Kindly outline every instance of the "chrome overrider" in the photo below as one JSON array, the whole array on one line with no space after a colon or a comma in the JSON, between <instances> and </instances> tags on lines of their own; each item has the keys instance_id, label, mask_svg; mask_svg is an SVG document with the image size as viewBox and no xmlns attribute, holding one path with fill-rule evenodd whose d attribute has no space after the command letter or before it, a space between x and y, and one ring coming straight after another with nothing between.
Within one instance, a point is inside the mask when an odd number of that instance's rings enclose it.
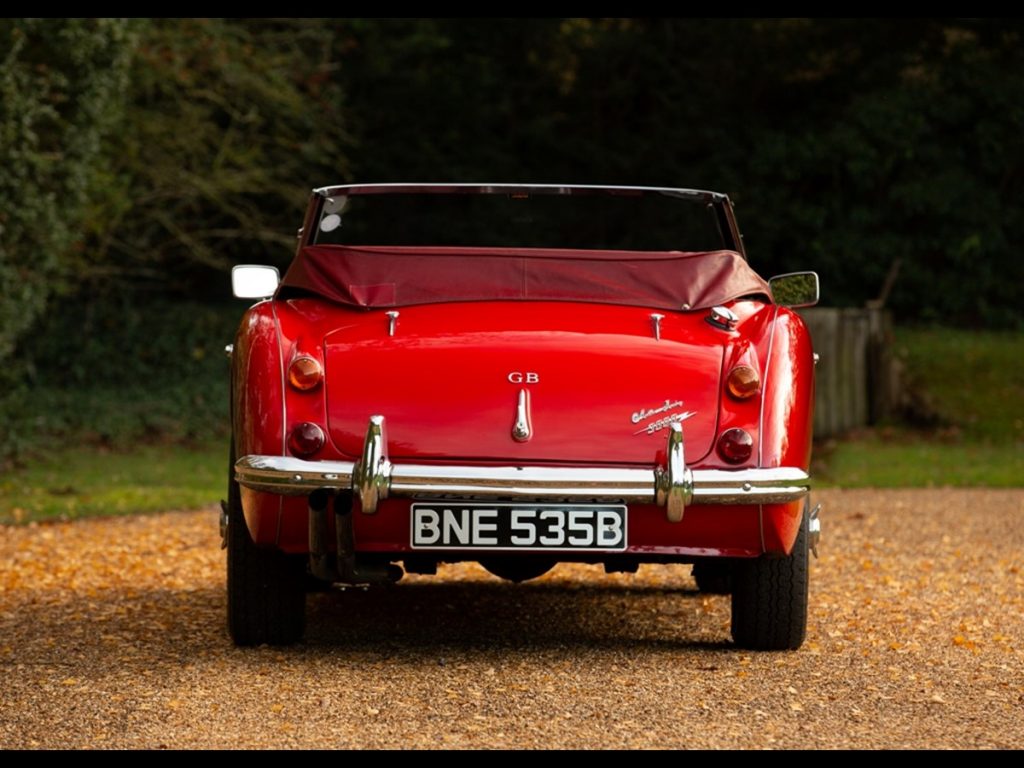
<instances>
[{"instance_id":1,"label":"chrome overrider","mask_svg":"<svg viewBox=\"0 0 1024 768\"><path fill-rule=\"evenodd\" d=\"M388 458L384 416L371 416L360 461L311 461L283 456L247 455L235 463L235 480L249 489L283 495L305 496L319 489L330 491L351 491L359 497L362 513L375 514L380 501L389 497L458 497L540 501L613 502L655 504L665 507L668 521L680 522L686 507L692 504L751 504L791 502L805 497L810 491L810 476L800 468L786 467L730 470L692 469L685 465L682 423L672 423L668 432L666 465L652 468L452 465L391 463Z\"/></svg>"}]
</instances>

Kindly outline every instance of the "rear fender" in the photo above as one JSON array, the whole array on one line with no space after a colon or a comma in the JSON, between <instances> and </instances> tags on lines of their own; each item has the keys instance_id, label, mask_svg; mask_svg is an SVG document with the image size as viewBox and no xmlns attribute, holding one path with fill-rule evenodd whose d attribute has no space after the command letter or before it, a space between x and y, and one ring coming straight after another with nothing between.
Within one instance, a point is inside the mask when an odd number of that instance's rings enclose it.
<instances>
[{"instance_id":1,"label":"rear fender","mask_svg":"<svg viewBox=\"0 0 1024 768\"><path fill-rule=\"evenodd\" d=\"M252 306L244 315L236 334L232 358L232 427L235 455L284 455L284 430L283 366L273 301L265 301ZM243 487L241 493L244 516L253 540L260 545L276 544L282 502L279 496L255 492Z\"/></svg>"},{"instance_id":2,"label":"rear fender","mask_svg":"<svg viewBox=\"0 0 1024 768\"><path fill-rule=\"evenodd\" d=\"M802 319L793 310L778 308L763 387L759 466L768 468L786 466L809 469L811 459L814 397L814 361L810 335ZM762 526L765 551L782 554L790 553L799 531L804 501L762 506Z\"/></svg>"}]
</instances>

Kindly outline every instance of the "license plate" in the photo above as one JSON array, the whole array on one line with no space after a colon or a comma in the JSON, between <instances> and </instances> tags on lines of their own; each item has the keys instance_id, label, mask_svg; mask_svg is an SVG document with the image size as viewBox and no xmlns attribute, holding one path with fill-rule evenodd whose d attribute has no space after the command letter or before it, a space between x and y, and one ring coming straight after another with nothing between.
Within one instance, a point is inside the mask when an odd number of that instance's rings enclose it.
<instances>
[{"instance_id":1,"label":"license plate","mask_svg":"<svg viewBox=\"0 0 1024 768\"><path fill-rule=\"evenodd\" d=\"M410 546L415 549L478 549L512 551L544 550L579 551L622 551L627 547L626 534L627 510L625 505L523 504L480 504L441 502L412 504Z\"/></svg>"}]
</instances>

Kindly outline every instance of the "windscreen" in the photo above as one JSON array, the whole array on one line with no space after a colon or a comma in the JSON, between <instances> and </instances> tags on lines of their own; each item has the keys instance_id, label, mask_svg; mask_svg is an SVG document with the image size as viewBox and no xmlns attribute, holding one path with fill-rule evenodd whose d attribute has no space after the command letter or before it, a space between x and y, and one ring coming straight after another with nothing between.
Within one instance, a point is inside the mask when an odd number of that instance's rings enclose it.
<instances>
[{"instance_id":1,"label":"windscreen","mask_svg":"<svg viewBox=\"0 0 1024 768\"><path fill-rule=\"evenodd\" d=\"M406 193L339 195L324 200L313 241L317 245L375 245L528 248L646 251L711 251L727 247L720 231L714 209L707 202L654 193L623 190L596 194L551 194L520 192L497 194L410 194Z\"/></svg>"}]
</instances>

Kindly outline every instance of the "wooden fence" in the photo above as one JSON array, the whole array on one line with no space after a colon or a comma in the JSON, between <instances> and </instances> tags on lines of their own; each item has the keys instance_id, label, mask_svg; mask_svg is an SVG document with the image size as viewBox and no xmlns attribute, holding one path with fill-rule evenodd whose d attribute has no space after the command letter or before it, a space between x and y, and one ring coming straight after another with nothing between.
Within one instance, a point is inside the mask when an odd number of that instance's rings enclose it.
<instances>
[{"instance_id":1,"label":"wooden fence","mask_svg":"<svg viewBox=\"0 0 1024 768\"><path fill-rule=\"evenodd\" d=\"M899 382L892 352L891 317L887 310L876 308L825 308L817 307L799 311L810 330L814 351L820 356L816 371L816 396L814 426L816 437L826 437L878 422L882 418L892 413L897 403Z\"/></svg>"}]
</instances>

